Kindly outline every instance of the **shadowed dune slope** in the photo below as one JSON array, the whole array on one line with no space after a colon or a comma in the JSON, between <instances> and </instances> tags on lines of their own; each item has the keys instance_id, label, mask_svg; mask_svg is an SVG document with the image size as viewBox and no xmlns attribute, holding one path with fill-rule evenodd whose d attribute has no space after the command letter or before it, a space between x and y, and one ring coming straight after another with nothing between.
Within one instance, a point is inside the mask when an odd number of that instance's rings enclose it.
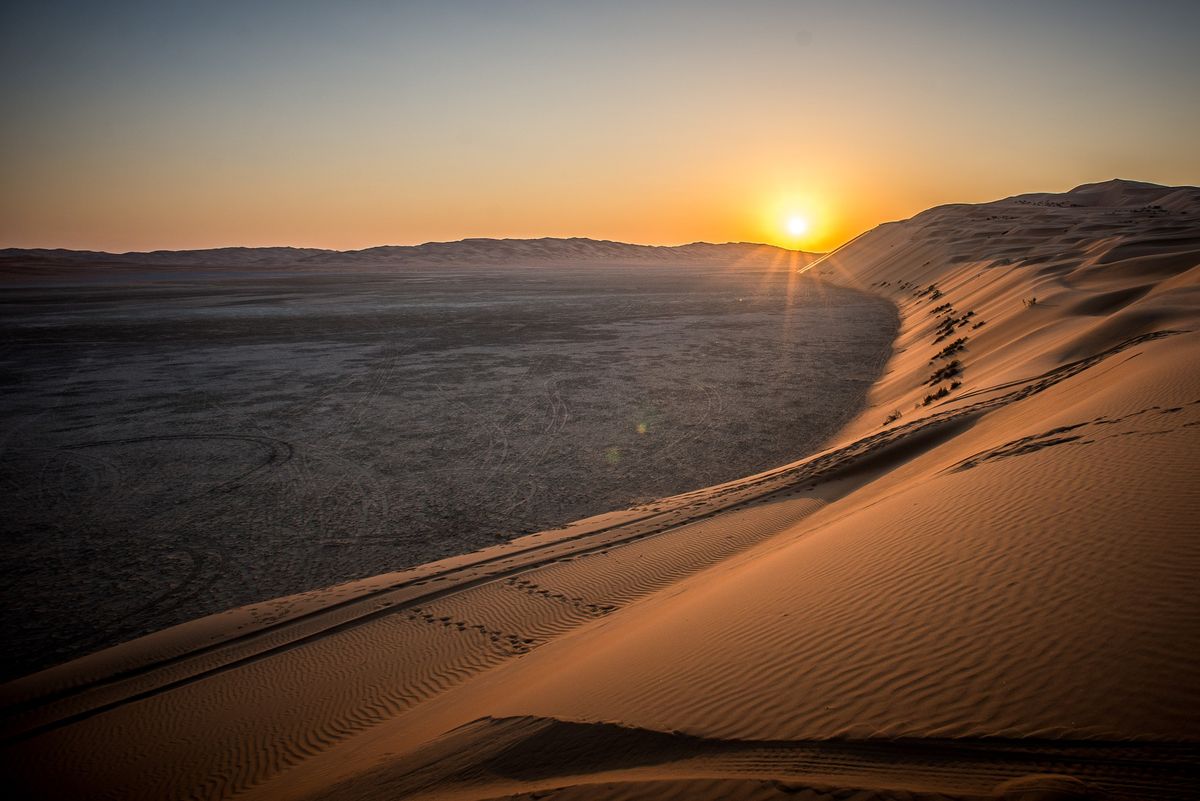
<instances>
[{"instance_id":1,"label":"shadowed dune slope","mask_svg":"<svg viewBox=\"0 0 1200 801\"><path fill-rule=\"evenodd\" d=\"M486 551L190 623L5 686L6 769L33 798L107 794L127 798L883 798L1023 799L1198 797L1200 606L1194 588L1200 568L1200 288L1200 190L1113 181L1059 194L1026 195L986 204L943 206L876 229L809 267L828 279L887 295L905 320L891 361L866 410L831 448L775 470L521 539Z\"/></svg>"}]
</instances>

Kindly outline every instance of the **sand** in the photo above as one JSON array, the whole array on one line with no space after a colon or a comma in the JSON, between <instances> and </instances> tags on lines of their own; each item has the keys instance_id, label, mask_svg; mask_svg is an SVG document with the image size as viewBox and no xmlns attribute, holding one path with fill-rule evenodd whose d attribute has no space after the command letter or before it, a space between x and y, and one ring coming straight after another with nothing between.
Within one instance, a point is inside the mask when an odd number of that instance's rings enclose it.
<instances>
[{"instance_id":1,"label":"sand","mask_svg":"<svg viewBox=\"0 0 1200 801\"><path fill-rule=\"evenodd\" d=\"M1198 797L1200 604L1194 589L1200 557L1195 521L1200 518L1200 302L1200 190L1116 181L976 205L952 205L879 227L811 267L828 280L878 292L899 306L902 328L891 360L862 414L826 449L775 469L432 564L188 623L5 685L6 770L31 797L93 796L296 799L681 798L1145 799Z\"/></svg>"}]
</instances>

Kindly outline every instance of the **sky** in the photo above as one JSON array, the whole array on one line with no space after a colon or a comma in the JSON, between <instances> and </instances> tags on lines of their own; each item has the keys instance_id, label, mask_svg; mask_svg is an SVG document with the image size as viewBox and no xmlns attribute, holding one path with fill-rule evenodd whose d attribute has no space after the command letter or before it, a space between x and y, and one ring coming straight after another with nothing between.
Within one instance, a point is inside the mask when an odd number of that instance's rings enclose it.
<instances>
[{"instance_id":1,"label":"sky","mask_svg":"<svg viewBox=\"0 0 1200 801\"><path fill-rule=\"evenodd\" d=\"M976 202L1120 177L1169 184L1200 184L1200 2L845 0L834 2L370 2L109 0L105 2L0 2L0 247L59 247L114 251L279 245L344 249L479 237L583 236L649 244L747 240L825 251L874 226L946 202Z\"/></svg>"}]
</instances>

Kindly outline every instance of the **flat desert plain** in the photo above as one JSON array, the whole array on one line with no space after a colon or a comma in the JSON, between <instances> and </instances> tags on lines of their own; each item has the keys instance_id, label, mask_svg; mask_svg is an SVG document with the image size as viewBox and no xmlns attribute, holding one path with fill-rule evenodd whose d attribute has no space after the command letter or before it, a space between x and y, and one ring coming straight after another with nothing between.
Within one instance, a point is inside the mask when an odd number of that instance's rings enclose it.
<instances>
[{"instance_id":1,"label":"flat desert plain","mask_svg":"<svg viewBox=\"0 0 1200 801\"><path fill-rule=\"evenodd\" d=\"M6 678L203 615L419 564L773 467L814 449L851 418L888 358L897 323L894 309L883 299L796 274L792 258L726 263L675 261L624 264L547 262L521 268L497 246L498 266L444 264L314 272L283 264L256 271L228 268L89 270L18 276L3 287L0 414L5 434L0 459L6 526L0 565L7 580L1 621L7 637Z\"/></svg>"},{"instance_id":2,"label":"flat desert plain","mask_svg":"<svg viewBox=\"0 0 1200 801\"><path fill-rule=\"evenodd\" d=\"M876 294L898 308L902 323L890 359L860 413L819 449L765 470L415 567L195 620L9 683L3 689L7 782L28 797L319 799L1003 799L1007 800L1198 798L1200 694L1200 538L1200 189L1111 180L1059 194L1028 194L984 204L943 206L875 229L803 269L829 282ZM755 422L785 430L784 416Z\"/></svg>"}]
</instances>

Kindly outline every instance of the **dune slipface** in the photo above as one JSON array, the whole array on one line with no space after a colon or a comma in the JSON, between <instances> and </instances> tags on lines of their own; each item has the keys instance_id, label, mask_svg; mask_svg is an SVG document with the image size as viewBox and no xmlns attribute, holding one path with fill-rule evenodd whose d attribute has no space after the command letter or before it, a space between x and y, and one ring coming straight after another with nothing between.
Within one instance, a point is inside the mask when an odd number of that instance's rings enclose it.
<instances>
[{"instance_id":1,"label":"dune slipface","mask_svg":"<svg viewBox=\"0 0 1200 801\"><path fill-rule=\"evenodd\" d=\"M883 294L899 305L904 327L871 404L832 447L777 469L430 565L192 622L6 685L6 770L30 797L215 798L1000 798L1196 798L1199 706L1200 604L1193 589L1200 566L1198 452L1200 448L1200 190L1115 181L984 204L945 206L873 230L811 267L826 278Z\"/></svg>"}]
</instances>

